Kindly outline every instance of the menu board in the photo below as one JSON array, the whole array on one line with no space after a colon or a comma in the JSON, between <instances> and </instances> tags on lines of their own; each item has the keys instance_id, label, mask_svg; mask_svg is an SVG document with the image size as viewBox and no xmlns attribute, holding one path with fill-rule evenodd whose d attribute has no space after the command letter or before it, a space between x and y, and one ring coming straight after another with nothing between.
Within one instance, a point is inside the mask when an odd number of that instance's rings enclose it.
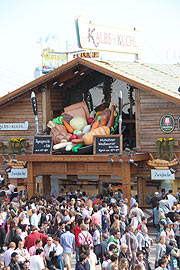
<instances>
[{"instance_id":1,"label":"menu board","mask_svg":"<svg viewBox=\"0 0 180 270\"><path fill-rule=\"evenodd\" d=\"M119 154L122 150L122 136L120 135L96 135L98 136L94 136L93 141L94 139L93 146L93 154L96 155L103 154L101 155Z\"/></svg>"},{"instance_id":2,"label":"menu board","mask_svg":"<svg viewBox=\"0 0 180 270\"><path fill-rule=\"evenodd\" d=\"M52 152L52 136L46 135L38 135L34 137L33 154L51 154Z\"/></svg>"}]
</instances>

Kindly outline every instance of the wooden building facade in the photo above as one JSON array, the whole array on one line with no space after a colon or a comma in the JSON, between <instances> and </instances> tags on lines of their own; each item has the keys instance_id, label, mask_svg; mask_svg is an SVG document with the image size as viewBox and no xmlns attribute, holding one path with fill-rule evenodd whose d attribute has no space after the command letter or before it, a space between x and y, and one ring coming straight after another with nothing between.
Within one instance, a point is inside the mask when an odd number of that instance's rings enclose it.
<instances>
[{"instance_id":1,"label":"wooden building facade","mask_svg":"<svg viewBox=\"0 0 180 270\"><path fill-rule=\"evenodd\" d=\"M180 96L178 92L179 82L179 77L173 72L168 72L165 67L149 66L138 63L116 63L95 61L79 58L72 61L12 92L0 99L0 123L23 123L27 121L29 125L28 130L4 130L0 129L0 143L1 147L0 168L0 174L5 174L5 170L8 165L3 163L3 155L9 153L9 141L13 138L21 137L26 139L26 150L25 155L16 155L17 160L27 162L28 175L27 182L28 193L30 198L35 193L37 176L43 176L44 194L49 195L51 187L50 176L55 175L66 175L70 176L85 175L99 175L98 182L109 182L110 176L115 175L119 177L117 183L121 182L124 197L130 198L132 181L137 181L137 191L139 195L139 203L146 204L147 187L152 186L156 182L151 181L151 168L147 165L147 161L150 157L148 153L152 153L155 157L155 141L160 137L164 137L168 138L173 137L176 141L180 141L180 131L178 128L178 119L180 115ZM111 78L122 81L133 87L135 95L134 102L135 117L125 121L124 119L124 124L128 126L134 122L136 147L139 153L133 155L133 160L138 164L137 168L129 163L129 158L126 154L122 158L124 162L120 163L118 154L113 156L113 163L108 162L110 156L104 155L100 156L94 155L32 155L33 140L36 130L30 95L33 90L36 94L38 109L39 126L41 132L46 129L48 121L62 113L65 106L81 101L90 89L103 82L107 78ZM175 128L170 134L164 134L160 127L160 118L166 114L171 114L175 120ZM180 166L176 165L176 177L172 184L174 191L180 184ZM159 189L159 181L151 193ZM179 158L179 148L178 147L174 150ZM180 68L176 66L176 73Z\"/></svg>"}]
</instances>

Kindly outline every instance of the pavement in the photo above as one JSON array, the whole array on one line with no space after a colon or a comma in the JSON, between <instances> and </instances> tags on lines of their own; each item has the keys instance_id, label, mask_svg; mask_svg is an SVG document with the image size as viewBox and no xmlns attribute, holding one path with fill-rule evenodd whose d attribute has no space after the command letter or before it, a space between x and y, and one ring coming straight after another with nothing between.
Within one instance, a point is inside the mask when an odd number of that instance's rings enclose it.
<instances>
[{"instance_id":1,"label":"pavement","mask_svg":"<svg viewBox=\"0 0 180 270\"><path fill-rule=\"evenodd\" d=\"M156 229L151 226L151 227L148 228L149 235L152 239L153 241L153 245L151 246L151 250L149 258L150 264L152 270L154 269L155 261L156 245L157 245L155 241L156 233ZM74 256L72 264L72 270L76 269L75 268L75 256ZM101 270L101 265L97 265L96 268L96 270ZM0 262L2 259L3 254L0 254Z\"/></svg>"}]
</instances>

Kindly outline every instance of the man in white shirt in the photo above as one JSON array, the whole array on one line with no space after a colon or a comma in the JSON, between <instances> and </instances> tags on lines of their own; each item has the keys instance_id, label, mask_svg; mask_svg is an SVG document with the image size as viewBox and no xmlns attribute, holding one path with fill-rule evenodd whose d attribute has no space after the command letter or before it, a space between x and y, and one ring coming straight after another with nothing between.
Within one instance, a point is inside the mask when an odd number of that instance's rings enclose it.
<instances>
[{"instance_id":1,"label":"man in white shirt","mask_svg":"<svg viewBox=\"0 0 180 270\"><path fill-rule=\"evenodd\" d=\"M43 260L43 250L41 249L37 249L36 251L36 255L31 256L30 259L30 270L41 270L45 269L44 261Z\"/></svg>"},{"instance_id":2,"label":"man in white shirt","mask_svg":"<svg viewBox=\"0 0 180 270\"><path fill-rule=\"evenodd\" d=\"M48 237L47 239L47 243L44 247L44 254L48 265L47 266L49 267L51 259L49 256L50 252L53 251L54 246L55 248L55 243L54 245L52 237Z\"/></svg>"},{"instance_id":3,"label":"man in white shirt","mask_svg":"<svg viewBox=\"0 0 180 270\"><path fill-rule=\"evenodd\" d=\"M175 196L173 196L172 192L173 194L172 190L169 190L169 192L167 196L168 196L168 201L170 205L171 209L172 207L177 200L176 200Z\"/></svg>"},{"instance_id":4,"label":"man in white shirt","mask_svg":"<svg viewBox=\"0 0 180 270\"><path fill-rule=\"evenodd\" d=\"M14 251L15 247L16 249L16 244L13 242L12 241L9 245L9 249L6 250L3 256L2 261L4 262L5 266L8 266L10 264L11 260L11 255Z\"/></svg>"}]
</instances>

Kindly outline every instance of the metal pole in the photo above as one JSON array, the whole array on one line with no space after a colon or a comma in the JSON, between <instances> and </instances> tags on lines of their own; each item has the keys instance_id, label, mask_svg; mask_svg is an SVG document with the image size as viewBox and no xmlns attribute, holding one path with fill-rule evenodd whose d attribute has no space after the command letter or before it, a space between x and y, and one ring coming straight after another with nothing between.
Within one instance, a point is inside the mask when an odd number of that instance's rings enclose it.
<instances>
[{"instance_id":1,"label":"metal pole","mask_svg":"<svg viewBox=\"0 0 180 270\"><path fill-rule=\"evenodd\" d=\"M31 99L33 110L35 117L36 130L36 134L39 134L39 126L37 112L38 114L37 106L37 102L36 97L34 92L32 92L31 95Z\"/></svg>"},{"instance_id":2,"label":"metal pole","mask_svg":"<svg viewBox=\"0 0 180 270\"><path fill-rule=\"evenodd\" d=\"M123 103L122 92L120 89L119 94L119 98L118 96L119 102L119 133L121 136L122 132L122 109Z\"/></svg>"}]
</instances>

